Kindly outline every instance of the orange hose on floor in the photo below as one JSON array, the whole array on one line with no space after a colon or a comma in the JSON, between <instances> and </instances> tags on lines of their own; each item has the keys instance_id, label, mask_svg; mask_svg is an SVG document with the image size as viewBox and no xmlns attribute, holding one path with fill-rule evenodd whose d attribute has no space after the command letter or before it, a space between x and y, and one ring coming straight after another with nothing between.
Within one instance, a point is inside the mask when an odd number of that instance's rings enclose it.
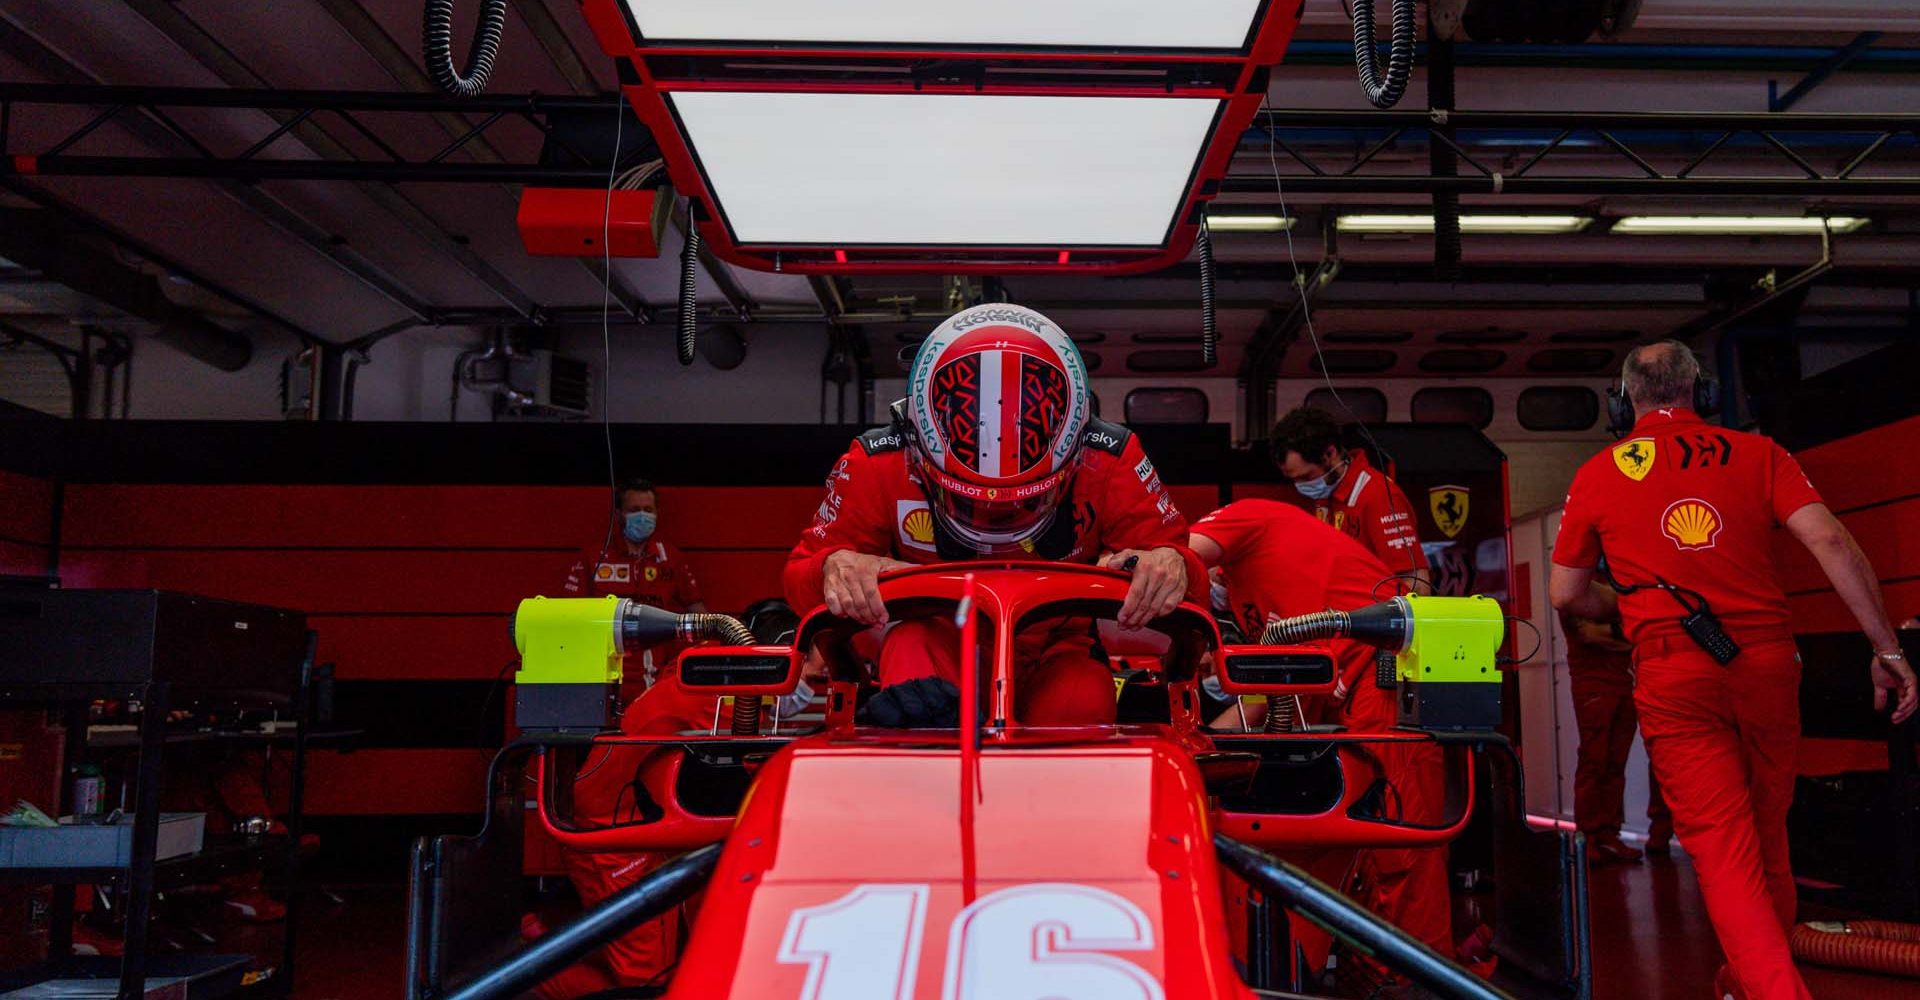
<instances>
[{"instance_id":1,"label":"orange hose on floor","mask_svg":"<svg viewBox=\"0 0 1920 1000\"><path fill-rule=\"evenodd\" d=\"M1795 925L1790 936L1791 951L1796 958L1809 963L1920 979L1920 926L1879 920L1863 920L1842 923L1814 922Z\"/></svg>"}]
</instances>

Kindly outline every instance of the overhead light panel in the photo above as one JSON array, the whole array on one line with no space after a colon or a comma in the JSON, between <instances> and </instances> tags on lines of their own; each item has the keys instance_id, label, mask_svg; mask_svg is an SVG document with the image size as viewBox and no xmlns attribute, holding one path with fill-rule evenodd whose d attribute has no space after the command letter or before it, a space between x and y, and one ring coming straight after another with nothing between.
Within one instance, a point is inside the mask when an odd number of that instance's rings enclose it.
<instances>
[{"instance_id":1,"label":"overhead light panel","mask_svg":"<svg viewBox=\"0 0 1920 1000\"><path fill-rule=\"evenodd\" d=\"M946 0L625 0L625 5L644 44L682 42L765 42L892 45L974 45L1091 48L1242 50L1248 46L1265 0L1187 0L1177 5L1158 0Z\"/></svg>"},{"instance_id":2,"label":"overhead light panel","mask_svg":"<svg viewBox=\"0 0 1920 1000\"><path fill-rule=\"evenodd\" d=\"M1267 215L1213 214L1207 215L1207 227L1213 232L1281 232L1291 230L1297 220L1290 216Z\"/></svg>"},{"instance_id":3,"label":"overhead light panel","mask_svg":"<svg viewBox=\"0 0 1920 1000\"><path fill-rule=\"evenodd\" d=\"M668 103L684 128L722 218L736 241L746 245L1152 247L1167 242L1223 102L1209 99L938 94L878 94L687 91L668 94Z\"/></svg>"},{"instance_id":4,"label":"overhead light panel","mask_svg":"<svg viewBox=\"0 0 1920 1000\"><path fill-rule=\"evenodd\" d=\"M1849 233L1866 225L1869 220L1861 217L1829 216L1626 216L1615 222L1609 232L1624 235L1816 235L1827 229L1835 233Z\"/></svg>"},{"instance_id":5,"label":"overhead light panel","mask_svg":"<svg viewBox=\"0 0 1920 1000\"><path fill-rule=\"evenodd\" d=\"M1525 235L1546 235L1575 233L1587 228L1592 222L1592 217L1577 215L1520 215L1464 214L1459 218L1462 233ZM1429 214L1355 214L1338 216L1336 224L1337 231L1360 234L1429 234L1435 231L1434 215Z\"/></svg>"}]
</instances>

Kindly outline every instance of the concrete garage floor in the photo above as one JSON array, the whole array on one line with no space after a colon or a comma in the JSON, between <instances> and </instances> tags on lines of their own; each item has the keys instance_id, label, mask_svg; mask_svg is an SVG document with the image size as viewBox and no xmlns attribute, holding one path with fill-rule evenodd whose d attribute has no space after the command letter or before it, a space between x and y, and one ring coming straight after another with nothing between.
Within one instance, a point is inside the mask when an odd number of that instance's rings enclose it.
<instances>
[{"instance_id":1,"label":"concrete garage floor","mask_svg":"<svg viewBox=\"0 0 1920 1000\"><path fill-rule=\"evenodd\" d=\"M1673 859L1602 868L1593 873L1592 925L1596 957L1596 997L1600 1000L1710 1000L1712 976L1721 959L1686 857L1677 854ZM317 897L303 917L296 1000L379 1000L403 996L404 889L398 885L337 890L346 902L336 905ZM1803 972L1817 1000L1920 1000L1920 982L1803 966ZM1802 917L1840 916L1808 906Z\"/></svg>"}]
</instances>

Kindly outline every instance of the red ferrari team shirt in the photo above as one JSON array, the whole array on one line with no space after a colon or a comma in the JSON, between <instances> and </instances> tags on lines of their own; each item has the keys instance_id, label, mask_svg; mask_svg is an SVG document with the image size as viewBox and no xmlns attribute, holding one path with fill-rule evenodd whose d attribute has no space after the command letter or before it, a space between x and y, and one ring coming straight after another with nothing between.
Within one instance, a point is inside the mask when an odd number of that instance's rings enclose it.
<instances>
[{"instance_id":1,"label":"red ferrari team shirt","mask_svg":"<svg viewBox=\"0 0 1920 1000\"><path fill-rule=\"evenodd\" d=\"M602 558L597 551L588 551L572 566L563 588L569 596L582 597L618 596L678 613L702 600L696 576L680 550L668 541L653 538L635 547L621 538L616 540L616 550Z\"/></svg>"},{"instance_id":2,"label":"red ferrari team shirt","mask_svg":"<svg viewBox=\"0 0 1920 1000\"><path fill-rule=\"evenodd\" d=\"M802 613L823 603L823 567L828 554L845 549L921 564L976 558L972 552L944 535L932 517L924 490L909 471L904 432L895 425L867 432L856 439L828 476L826 496L789 558L784 575L787 600ZM1049 529L1027 546L1026 559L1093 563L1105 552L1173 547L1186 559L1190 599L1204 606L1208 586L1205 567L1186 546L1188 526L1135 436L1125 427L1096 419L1089 423L1069 492Z\"/></svg>"},{"instance_id":3,"label":"red ferrari team shirt","mask_svg":"<svg viewBox=\"0 0 1920 1000\"><path fill-rule=\"evenodd\" d=\"M1787 601L1773 574L1771 532L1799 509L1822 500L1792 456L1769 438L1710 425L1688 408L1656 410L1638 421L1628 437L1584 463L1572 483L1552 557L1555 564L1578 569L1594 568L1603 554L1614 577L1624 585L1646 585L1661 580L1700 593L1733 636L1789 632ZM1686 614L1671 594L1648 588L1619 598L1623 624L1630 642L1685 635L1677 620Z\"/></svg>"},{"instance_id":4,"label":"red ferrari team shirt","mask_svg":"<svg viewBox=\"0 0 1920 1000\"><path fill-rule=\"evenodd\" d=\"M1429 564L1419 541L1414 509L1399 486L1369 463L1364 453L1356 449L1350 454L1348 471L1331 496L1315 502L1314 514L1321 520L1358 541L1394 571L1426 570Z\"/></svg>"},{"instance_id":5,"label":"red ferrari team shirt","mask_svg":"<svg viewBox=\"0 0 1920 1000\"><path fill-rule=\"evenodd\" d=\"M1345 532L1337 531L1291 504L1263 499L1248 499L1234 502L1199 520L1192 532L1216 542L1223 551L1220 565L1227 583L1232 610L1247 637L1256 642L1270 619L1328 610L1352 610L1371 605L1400 592L1387 566ZM1347 689L1353 689L1372 663L1374 648L1355 642L1338 642L1338 669Z\"/></svg>"}]
</instances>

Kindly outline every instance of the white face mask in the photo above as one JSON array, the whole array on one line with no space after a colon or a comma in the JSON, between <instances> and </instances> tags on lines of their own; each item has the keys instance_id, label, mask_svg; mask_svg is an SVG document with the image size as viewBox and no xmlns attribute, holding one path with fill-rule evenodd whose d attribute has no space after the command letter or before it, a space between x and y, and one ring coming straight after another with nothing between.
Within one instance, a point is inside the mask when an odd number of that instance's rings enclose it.
<instances>
[{"instance_id":1,"label":"white face mask","mask_svg":"<svg viewBox=\"0 0 1920 1000\"><path fill-rule=\"evenodd\" d=\"M1228 589L1225 584L1216 579L1210 582L1209 594L1210 606L1214 611L1225 612L1231 608Z\"/></svg>"},{"instance_id":2,"label":"white face mask","mask_svg":"<svg viewBox=\"0 0 1920 1000\"><path fill-rule=\"evenodd\" d=\"M776 701L776 711L779 718L790 718L802 712L811 705L815 697L814 693L810 685L803 681L794 692L779 697Z\"/></svg>"}]
</instances>

